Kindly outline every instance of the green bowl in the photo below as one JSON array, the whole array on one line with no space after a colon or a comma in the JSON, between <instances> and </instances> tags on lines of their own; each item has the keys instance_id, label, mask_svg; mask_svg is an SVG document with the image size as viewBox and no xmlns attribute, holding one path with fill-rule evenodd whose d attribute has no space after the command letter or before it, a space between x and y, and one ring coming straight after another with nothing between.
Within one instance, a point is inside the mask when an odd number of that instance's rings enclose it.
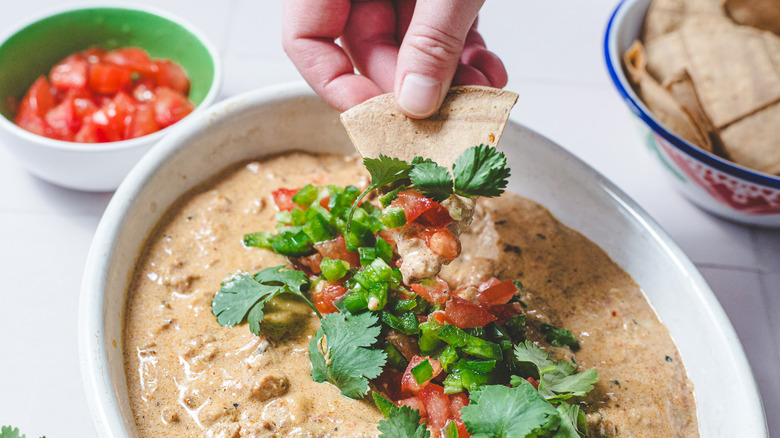
<instances>
[{"instance_id":1,"label":"green bowl","mask_svg":"<svg viewBox=\"0 0 780 438\"><path fill-rule=\"evenodd\" d=\"M114 7L101 7L70 10L47 16L20 29L0 45L0 114L12 120L8 97L21 98L37 77L47 74L54 65L72 53L92 47L100 47L106 49L135 46L145 49L154 58L164 58L176 61L187 71L191 81L190 99L197 105L202 103L214 88L217 74L217 62L215 53L205 41L190 28L174 19L144 10Z\"/></svg>"},{"instance_id":2,"label":"green bowl","mask_svg":"<svg viewBox=\"0 0 780 438\"><path fill-rule=\"evenodd\" d=\"M8 31L0 42L0 145L7 147L23 167L33 174L49 182L73 189L91 191L109 191L115 189L138 160L158 141L181 124L195 117L216 100L221 82L221 68L218 54L211 44L190 26L171 16L154 10L123 7L84 7L76 9L64 8L22 23L15 29ZM137 138L107 143L87 144L50 139L24 130L13 123L12 103L22 98L31 84L42 75L47 75L52 67L67 56L92 47L110 49L125 47L142 47L154 58L170 59L180 64L186 70L191 82L190 98L196 105L195 111L180 122L154 133Z\"/></svg>"}]
</instances>

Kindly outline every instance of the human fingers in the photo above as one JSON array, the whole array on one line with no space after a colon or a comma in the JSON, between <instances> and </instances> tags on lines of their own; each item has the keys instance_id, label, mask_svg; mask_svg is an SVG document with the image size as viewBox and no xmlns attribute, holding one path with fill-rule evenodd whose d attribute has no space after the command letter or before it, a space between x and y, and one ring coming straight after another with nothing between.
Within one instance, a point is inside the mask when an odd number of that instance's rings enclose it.
<instances>
[{"instance_id":1,"label":"human fingers","mask_svg":"<svg viewBox=\"0 0 780 438\"><path fill-rule=\"evenodd\" d=\"M381 88L368 78L354 73L354 66L344 50L336 44L335 40L341 36L349 16L350 0L286 0L283 8L282 45L288 56L310 86L325 100L334 107L343 111L369 98L383 93Z\"/></svg>"},{"instance_id":2,"label":"human fingers","mask_svg":"<svg viewBox=\"0 0 780 438\"><path fill-rule=\"evenodd\" d=\"M487 83L479 82L469 82L467 77L459 78L465 75L461 74L461 67L460 65L452 84L461 85L486 85L500 88L505 86L508 79L506 70L504 65L498 56L486 48L484 40L476 29L476 22L469 31L460 60L461 64L468 66L478 71L487 81Z\"/></svg>"},{"instance_id":3,"label":"human fingers","mask_svg":"<svg viewBox=\"0 0 780 438\"><path fill-rule=\"evenodd\" d=\"M427 0L417 2L411 21L404 37L399 51L395 85L396 99L400 109L410 117L419 118L428 117L438 110L448 90L458 65L467 35L484 0L464 0L460 1L442 0Z\"/></svg>"},{"instance_id":4,"label":"human fingers","mask_svg":"<svg viewBox=\"0 0 780 438\"><path fill-rule=\"evenodd\" d=\"M341 44L351 59L358 71L369 78L385 92L393 91L396 67L396 61L400 44L400 40L397 36L395 4L390 0L361 0L352 2L351 9L341 39Z\"/></svg>"}]
</instances>

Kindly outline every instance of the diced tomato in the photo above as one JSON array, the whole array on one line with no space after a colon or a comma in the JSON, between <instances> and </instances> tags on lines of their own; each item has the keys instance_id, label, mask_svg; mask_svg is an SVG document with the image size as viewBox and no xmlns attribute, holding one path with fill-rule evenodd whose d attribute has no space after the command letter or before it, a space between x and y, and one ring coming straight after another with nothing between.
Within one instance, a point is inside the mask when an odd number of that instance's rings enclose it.
<instances>
[{"instance_id":1,"label":"diced tomato","mask_svg":"<svg viewBox=\"0 0 780 438\"><path fill-rule=\"evenodd\" d=\"M132 119L127 127L126 136L127 139L140 137L155 132L159 130L159 126L155 120L153 107L149 104L144 103L140 103L136 106L136 110Z\"/></svg>"},{"instance_id":2,"label":"diced tomato","mask_svg":"<svg viewBox=\"0 0 780 438\"><path fill-rule=\"evenodd\" d=\"M333 303L340 298L347 292L347 288L338 284L323 280L320 286L319 284L314 292L314 302L315 306L322 314L333 313L338 311Z\"/></svg>"},{"instance_id":3,"label":"diced tomato","mask_svg":"<svg viewBox=\"0 0 780 438\"><path fill-rule=\"evenodd\" d=\"M55 100L49 84L45 77L41 76L32 85L20 103L18 110L14 119L14 123L26 130L42 136L52 136L50 129L44 118L47 112L55 106Z\"/></svg>"},{"instance_id":4,"label":"diced tomato","mask_svg":"<svg viewBox=\"0 0 780 438\"><path fill-rule=\"evenodd\" d=\"M457 296L453 296L445 305L445 317L448 322L460 328L478 327L482 327L491 322L497 320L495 316L480 306Z\"/></svg>"},{"instance_id":5,"label":"diced tomato","mask_svg":"<svg viewBox=\"0 0 780 438\"><path fill-rule=\"evenodd\" d=\"M155 96L154 94L154 90L156 86L153 80L142 78L135 82L135 84L132 90L132 94L135 99L140 102L148 102L153 100Z\"/></svg>"},{"instance_id":6,"label":"diced tomato","mask_svg":"<svg viewBox=\"0 0 780 438\"><path fill-rule=\"evenodd\" d=\"M22 102L22 105L28 105L30 111L40 117L44 117L46 113L56 105L54 94L48 81L45 76L41 76L36 80L28 91Z\"/></svg>"},{"instance_id":7,"label":"diced tomato","mask_svg":"<svg viewBox=\"0 0 780 438\"><path fill-rule=\"evenodd\" d=\"M300 190L298 189L289 189L281 188L273 191L272 194L273 198L276 205L280 211L290 211L297 205L292 201L292 197Z\"/></svg>"},{"instance_id":8,"label":"diced tomato","mask_svg":"<svg viewBox=\"0 0 780 438\"><path fill-rule=\"evenodd\" d=\"M107 102L96 111L91 116L93 122L96 126L97 142L107 142L116 141L124 139L128 124L135 112L135 101L126 93L120 92L111 100Z\"/></svg>"},{"instance_id":9,"label":"diced tomato","mask_svg":"<svg viewBox=\"0 0 780 438\"><path fill-rule=\"evenodd\" d=\"M322 199L321 199L319 203L321 207L325 208L326 210L330 211L330 208L328 207L329 203L329 196L327 196Z\"/></svg>"},{"instance_id":10,"label":"diced tomato","mask_svg":"<svg viewBox=\"0 0 780 438\"><path fill-rule=\"evenodd\" d=\"M88 71L89 65L86 59L80 54L74 54L66 58L51 69L49 77L53 86L61 90L78 89L85 89L87 85Z\"/></svg>"},{"instance_id":11,"label":"diced tomato","mask_svg":"<svg viewBox=\"0 0 780 438\"><path fill-rule=\"evenodd\" d=\"M14 120L15 124L24 129L35 134L43 136L48 136L48 131L49 129L44 119L33 112L29 110L29 105L22 104Z\"/></svg>"},{"instance_id":12,"label":"diced tomato","mask_svg":"<svg viewBox=\"0 0 780 438\"><path fill-rule=\"evenodd\" d=\"M96 63L101 62L106 53L105 50L98 47L93 47L81 52L81 53L86 60L91 64L95 64Z\"/></svg>"},{"instance_id":13,"label":"diced tomato","mask_svg":"<svg viewBox=\"0 0 780 438\"><path fill-rule=\"evenodd\" d=\"M419 395L425 406L429 420L428 424L432 431L439 432L442 427L444 427L447 421L450 417L450 400L448 396L444 394L443 387L439 385L431 383L422 390Z\"/></svg>"},{"instance_id":14,"label":"diced tomato","mask_svg":"<svg viewBox=\"0 0 780 438\"><path fill-rule=\"evenodd\" d=\"M334 239L316 243L314 244L314 248L324 257L343 260L349 262L351 267L359 267L360 265L359 253L348 251L346 247L345 241L343 236L339 236Z\"/></svg>"},{"instance_id":15,"label":"diced tomato","mask_svg":"<svg viewBox=\"0 0 780 438\"><path fill-rule=\"evenodd\" d=\"M54 108L47 112L44 118L50 129L52 136L58 139L68 141L72 140L76 133L81 128L81 119L76 116L73 103L73 97L64 100Z\"/></svg>"},{"instance_id":16,"label":"diced tomato","mask_svg":"<svg viewBox=\"0 0 780 438\"><path fill-rule=\"evenodd\" d=\"M461 410L463 406L467 406L469 404L469 400L467 395L463 393L459 393L450 395L451 403L450 410L451 414L451 418L460 420L461 415Z\"/></svg>"},{"instance_id":17,"label":"diced tomato","mask_svg":"<svg viewBox=\"0 0 780 438\"><path fill-rule=\"evenodd\" d=\"M449 213L449 211L440 204L434 202L433 206L429 209L421 213L417 221L422 224L434 227L443 227L452 222L452 218Z\"/></svg>"},{"instance_id":18,"label":"diced tomato","mask_svg":"<svg viewBox=\"0 0 780 438\"><path fill-rule=\"evenodd\" d=\"M185 96L178 92L166 87L159 87L155 90L153 102L155 113L155 120L162 129L179 121L194 110L194 106Z\"/></svg>"},{"instance_id":19,"label":"diced tomato","mask_svg":"<svg viewBox=\"0 0 780 438\"><path fill-rule=\"evenodd\" d=\"M506 281L496 283L482 290L477 297L477 301L484 306L491 306L504 304L508 303L517 291L517 288L511 280L504 280Z\"/></svg>"},{"instance_id":20,"label":"diced tomato","mask_svg":"<svg viewBox=\"0 0 780 438\"><path fill-rule=\"evenodd\" d=\"M145 50L135 47L130 47L112 50L106 53L102 58L104 62L129 69L136 72L141 73L152 74L157 73L158 69L157 65L153 62Z\"/></svg>"},{"instance_id":21,"label":"diced tomato","mask_svg":"<svg viewBox=\"0 0 780 438\"><path fill-rule=\"evenodd\" d=\"M478 290L481 292L485 290L490 287L494 286L502 282L495 277L488 278L490 279L484 281L477 286Z\"/></svg>"},{"instance_id":22,"label":"diced tomato","mask_svg":"<svg viewBox=\"0 0 780 438\"><path fill-rule=\"evenodd\" d=\"M435 310L437 311L431 312L428 316L428 320L430 321L434 321L440 324L442 324L446 322L446 317L444 311L440 310Z\"/></svg>"},{"instance_id":23,"label":"diced tomato","mask_svg":"<svg viewBox=\"0 0 780 438\"><path fill-rule=\"evenodd\" d=\"M411 285L413 291L427 300L432 303L438 303L443 304L448 301L450 294L450 289L448 284L437 276L435 279L431 280L432 279L425 280L421 283Z\"/></svg>"},{"instance_id":24,"label":"diced tomato","mask_svg":"<svg viewBox=\"0 0 780 438\"><path fill-rule=\"evenodd\" d=\"M491 306L488 310L497 318L497 322L501 324L505 323L508 319L514 316L522 314L523 310L520 304L521 303L513 302L499 305Z\"/></svg>"},{"instance_id":25,"label":"diced tomato","mask_svg":"<svg viewBox=\"0 0 780 438\"><path fill-rule=\"evenodd\" d=\"M156 60L154 62L156 69L155 77L158 85L161 86L167 87L180 93L185 96L189 95L190 85L190 81L185 71L180 65L169 60Z\"/></svg>"},{"instance_id":26,"label":"diced tomato","mask_svg":"<svg viewBox=\"0 0 780 438\"><path fill-rule=\"evenodd\" d=\"M101 62L90 64L89 72L88 85L94 92L107 95L112 95L123 90L129 90L132 84L132 71L127 68Z\"/></svg>"},{"instance_id":27,"label":"diced tomato","mask_svg":"<svg viewBox=\"0 0 780 438\"><path fill-rule=\"evenodd\" d=\"M442 367L438 360L427 357L423 357L416 355L410 360L401 380L402 390L405 394L410 394L415 395L420 393L420 391L430 384L430 381L441 373ZM414 367L425 361L426 360L430 361L433 371L432 378L418 384L411 372Z\"/></svg>"},{"instance_id":28,"label":"diced tomato","mask_svg":"<svg viewBox=\"0 0 780 438\"><path fill-rule=\"evenodd\" d=\"M82 125L81 127L74 137L74 141L84 143L96 143L100 141L98 138L98 128L96 124L93 120L91 115L85 117L82 121Z\"/></svg>"},{"instance_id":29,"label":"diced tomato","mask_svg":"<svg viewBox=\"0 0 780 438\"><path fill-rule=\"evenodd\" d=\"M397 199L391 202L391 206L403 208L406 214L407 222L412 222L423 214L432 209L436 210L426 217L426 224L433 225L428 220L438 223L444 219L444 214L449 218L449 213L438 203L425 197L417 192L412 190L407 190L399 193ZM447 225L445 223L437 226Z\"/></svg>"},{"instance_id":30,"label":"diced tomato","mask_svg":"<svg viewBox=\"0 0 780 438\"><path fill-rule=\"evenodd\" d=\"M427 413L425 405L421 399L417 396L413 396L403 399L399 400L395 403L399 406L408 406L413 409L418 409L423 420L427 419Z\"/></svg>"}]
</instances>

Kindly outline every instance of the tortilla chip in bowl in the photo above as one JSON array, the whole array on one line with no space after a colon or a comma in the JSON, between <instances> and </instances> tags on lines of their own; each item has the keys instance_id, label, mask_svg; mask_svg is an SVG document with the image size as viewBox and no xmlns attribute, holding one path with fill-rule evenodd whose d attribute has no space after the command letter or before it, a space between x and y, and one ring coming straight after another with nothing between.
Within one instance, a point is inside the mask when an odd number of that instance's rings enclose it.
<instances>
[{"instance_id":1,"label":"tortilla chip in bowl","mask_svg":"<svg viewBox=\"0 0 780 438\"><path fill-rule=\"evenodd\" d=\"M624 0L615 10L606 29L604 49L607 67L613 83L631 111L639 118L649 146L668 171L677 189L696 205L723 218L745 224L769 227L780 227L780 90L780 79L776 65L780 55L780 37L768 31L743 26L728 16L722 2L715 0L688 2L672 0ZM741 5L751 2L730 2Z\"/></svg>"}]
</instances>

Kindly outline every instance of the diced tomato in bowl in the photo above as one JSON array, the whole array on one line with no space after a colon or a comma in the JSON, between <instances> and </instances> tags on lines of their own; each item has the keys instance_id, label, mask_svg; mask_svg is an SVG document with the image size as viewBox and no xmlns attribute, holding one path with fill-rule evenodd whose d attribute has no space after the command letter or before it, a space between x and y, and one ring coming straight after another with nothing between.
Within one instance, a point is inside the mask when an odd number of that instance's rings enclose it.
<instances>
[{"instance_id":1,"label":"diced tomato in bowl","mask_svg":"<svg viewBox=\"0 0 780 438\"><path fill-rule=\"evenodd\" d=\"M72 54L55 65L50 71L48 80L43 76L36 80L20 102L14 121L19 126L31 132L58 140L91 143L113 142L144 136L176 123L194 110L195 106L187 97L190 87L189 79L183 68L178 64L169 60L153 60L142 48L130 47L106 51L96 48Z\"/></svg>"}]
</instances>

